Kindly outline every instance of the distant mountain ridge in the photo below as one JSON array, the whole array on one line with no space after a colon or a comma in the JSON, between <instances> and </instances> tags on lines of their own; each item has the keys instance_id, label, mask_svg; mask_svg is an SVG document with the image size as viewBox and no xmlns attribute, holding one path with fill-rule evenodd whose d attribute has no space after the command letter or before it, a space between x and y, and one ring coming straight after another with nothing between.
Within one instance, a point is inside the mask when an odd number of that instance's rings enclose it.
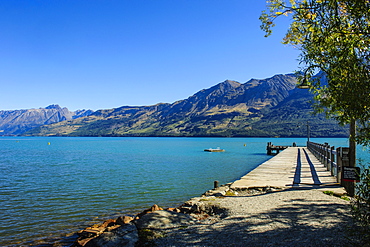
<instances>
[{"instance_id":1,"label":"distant mountain ridge","mask_svg":"<svg viewBox=\"0 0 370 247\"><path fill-rule=\"evenodd\" d=\"M44 108L35 109L15 110L0 110L0 135L20 135L27 131L32 129L41 125L46 125L63 121L70 120L89 115L94 112L91 110L78 110L74 112L70 111L66 108L62 108L58 105L50 105Z\"/></svg>"},{"instance_id":2,"label":"distant mountain ridge","mask_svg":"<svg viewBox=\"0 0 370 247\"><path fill-rule=\"evenodd\" d=\"M297 81L294 73L284 75L278 75L265 79L252 79L245 83L227 80L207 89L203 89L186 99L177 101L171 104L165 103L149 106L123 106L118 108L96 111L87 116L37 127L25 133L27 135L56 136L259 136L263 137L270 136L306 136L306 128L301 126L310 125L312 129L311 136L319 136L342 137L348 136L348 128L339 126L335 121L326 119L323 115L313 116L310 102L314 98L308 91L295 88Z\"/></svg>"}]
</instances>

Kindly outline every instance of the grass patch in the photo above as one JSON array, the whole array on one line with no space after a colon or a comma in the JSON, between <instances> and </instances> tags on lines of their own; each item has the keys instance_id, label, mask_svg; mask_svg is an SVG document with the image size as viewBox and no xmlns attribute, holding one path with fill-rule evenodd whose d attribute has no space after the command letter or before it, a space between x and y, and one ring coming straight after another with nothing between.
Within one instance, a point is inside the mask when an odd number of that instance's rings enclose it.
<instances>
[{"instance_id":1,"label":"grass patch","mask_svg":"<svg viewBox=\"0 0 370 247\"><path fill-rule=\"evenodd\" d=\"M344 200L349 201L351 200L350 197L346 196L341 196L340 198Z\"/></svg>"},{"instance_id":2,"label":"grass patch","mask_svg":"<svg viewBox=\"0 0 370 247\"><path fill-rule=\"evenodd\" d=\"M346 201L350 201L351 200L350 197L346 196L343 196L336 194L332 191L323 191L323 193L331 196L335 196Z\"/></svg>"},{"instance_id":3,"label":"grass patch","mask_svg":"<svg viewBox=\"0 0 370 247\"><path fill-rule=\"evenodd\" d=\"M237 196L237 192L236 192L232 190L228 190L227 192L226 190L225 196Z\"/></svg>"},{"instance_id":4,"label":"grass patch","mask_svg":"<svg viewBox=\"0 0 370 247\"><path fill-rule=\"evenodd\" d=\"M332 191L325 191L322 193L332 196L334 195L334 192Z\"/></svg>"},{"instance_id":5,"label":"grass patch","mask_svg":"<svg viewBox=\"0 0 370 247\"><path fill-rule=\"evenodd\" d=\"M200 202L209 201L214 201L217 199L213 198L203 198L199 200Z\"/></svg>"}]
</instances>

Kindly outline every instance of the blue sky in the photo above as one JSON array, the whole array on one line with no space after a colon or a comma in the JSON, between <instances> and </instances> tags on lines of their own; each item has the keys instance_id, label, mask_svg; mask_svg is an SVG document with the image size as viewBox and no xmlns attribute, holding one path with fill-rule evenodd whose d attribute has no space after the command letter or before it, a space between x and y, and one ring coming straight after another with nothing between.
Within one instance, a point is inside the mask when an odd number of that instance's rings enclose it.
<instances>
[{"instance_id":1,"label":"blue sky","mask_svg":"<svg viewBox=\"0 0 370 247\"><path fill-rule=\"evenodd\" d=\"M168 103L187 98L202 89L208 88L227 79L234 80L244 83L252 78L262 79L278 74L291 73L298 69L298 51L292 47L280 43L286 31L289 19L280 21L272 36L265 38L258 18L265 7L265 0L47 0L10 0L0 0L0 83L1 89L0 110L23 109L45 107L51 104L58 104L71 110L84 109L103 109L114 108L126 105L150 105L162 102Z\"/></svg>"}]
</instances>

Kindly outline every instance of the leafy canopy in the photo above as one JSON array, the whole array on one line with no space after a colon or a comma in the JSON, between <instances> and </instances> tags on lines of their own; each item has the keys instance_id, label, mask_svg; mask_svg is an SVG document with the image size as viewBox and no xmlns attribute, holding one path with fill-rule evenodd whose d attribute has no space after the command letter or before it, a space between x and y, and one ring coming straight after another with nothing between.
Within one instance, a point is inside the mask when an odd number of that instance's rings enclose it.
<instances>
[{"instance_id":1,"label":"leafy canopy","mask_svg":"<svg viewBox=\"0 0 370 247\"><path fill-rule=\"evenodd\" d=\"M292 18L291 24L283 41L286 44L291 44L298 48L301 52L299 59L301 67L300 82L308 83L315 96L316 102L314 106L317 112L324 112L329 116L333 117L343 124L348 123L352 120L356 120L359 125L356 139L360 144L370 145L370 61L370 0L345 0L341 1L327 0L267 0L267 10L263 12L260 18L262 22L261 28L266 32L266 37L271 34L277 18L283 16L288 16ZM324 76L328 78L328 83L322 83Z\"/></svg>"}]
</instances>

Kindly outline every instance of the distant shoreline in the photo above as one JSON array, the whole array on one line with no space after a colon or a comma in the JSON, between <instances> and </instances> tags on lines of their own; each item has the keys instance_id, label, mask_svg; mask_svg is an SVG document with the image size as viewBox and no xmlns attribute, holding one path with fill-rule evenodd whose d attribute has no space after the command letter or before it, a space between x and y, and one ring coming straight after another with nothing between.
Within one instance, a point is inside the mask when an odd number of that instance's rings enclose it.
<instances>
[{"instance_id":1,"label":"distant shoreline","mask_svg":"<svg viewBox=\"0 0 370 247\"><path fill-rule=\"evenodd\" d=\"M222 135L187 135L146 135L92 135L44 135L46 136L40 135L0 135L0 137L133 137L137 138L141 137L145 138L148 137L181 138L307 138L307 135L291 136L271 136L255 135L257 136L241 135L230 136ZM317 136L313 135L309 137L312 138L348 138L348 135L328 136Z\"/></svg>"}]
</instances>

